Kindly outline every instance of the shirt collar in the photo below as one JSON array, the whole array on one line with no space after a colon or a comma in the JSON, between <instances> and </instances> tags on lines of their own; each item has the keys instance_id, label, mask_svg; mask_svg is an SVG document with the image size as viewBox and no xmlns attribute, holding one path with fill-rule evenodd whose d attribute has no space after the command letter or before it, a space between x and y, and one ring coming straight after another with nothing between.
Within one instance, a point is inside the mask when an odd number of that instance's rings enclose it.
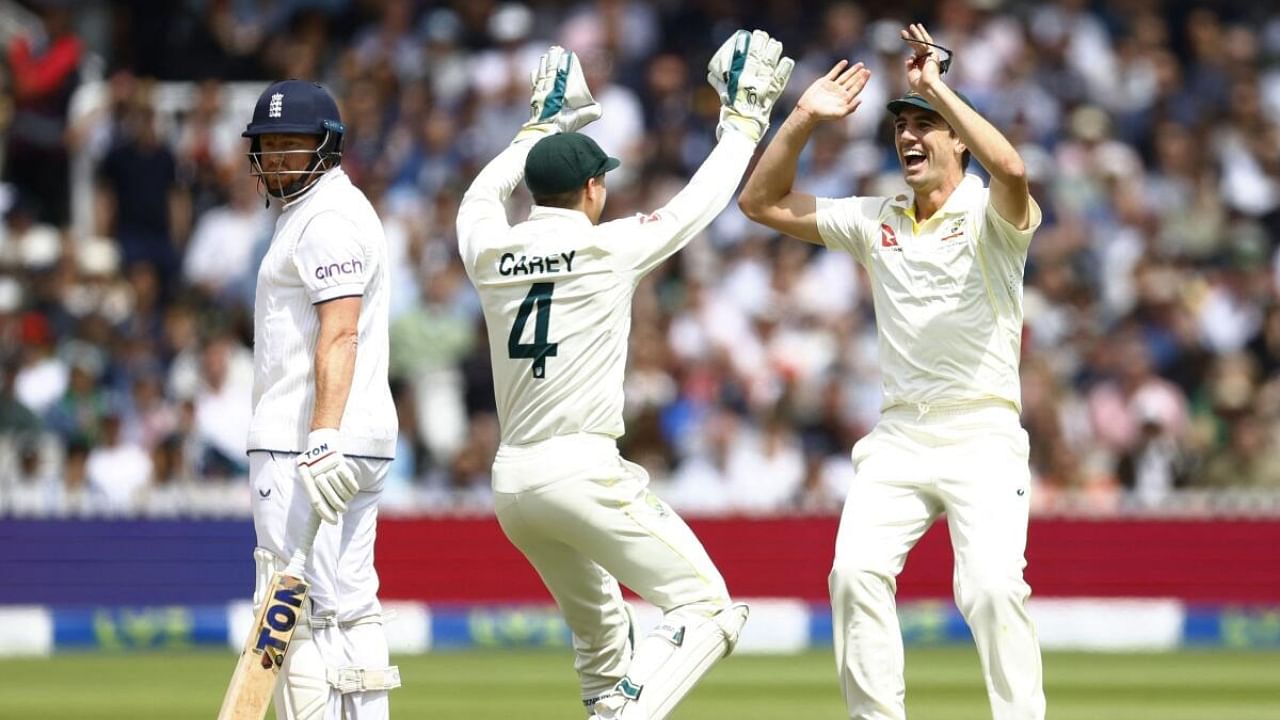
<instances>
[{"instance_id":1,"label":"shirt collar","mask_svg":"<svg viewBox=\"0 0 1280 720\"><path fill-rule=\"evenodd\" d=\"M584 224L590 226L591 222L581 210L544 206L534 205L531 211L528 220L533 220L555 218L563 218Z\"/></svg>"},{"instance_id":2,"label":"shirt collar","mask_svg":"<svg viewBox=\"0 0 1280 720\"><path fill-rule=\"evenodd\" d=\"M963 180L956 187L948 197L942 207L929 219L950 215L963 213L967 211L971 203L984 187L981 178L973 174L966 174ZM898 209L914 221L915 207L913 190L893 197L889 204Z\"/></svg>"},{"instance_id":3,"label":"shirt collar","mask_svg":"<svg viewBox=\"0 0 1280 720\"><path fill-rule=\"evenodd\" d=\"M323 172L319 179L302 193L296 197L286 202L282 206L282 210L285 211L292 209L316 193L320 187L335 181L339 177L345 177L345 173L340 165Z\"/></svg>"}]
</instances>

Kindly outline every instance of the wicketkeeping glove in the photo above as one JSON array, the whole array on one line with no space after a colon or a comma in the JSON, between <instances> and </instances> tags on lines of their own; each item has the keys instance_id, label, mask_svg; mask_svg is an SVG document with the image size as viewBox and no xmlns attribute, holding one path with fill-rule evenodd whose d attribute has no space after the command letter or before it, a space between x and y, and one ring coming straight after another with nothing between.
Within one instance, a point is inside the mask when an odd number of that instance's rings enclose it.
<instances>
[{"instance_id":1,"label":"wicketkeeping glove","mask_svg":"<svg viewBox=\"0 0 1280 720\"><path fill-rule=\"evenodd\" d=\"M329 428L312 431L308 438L308 448L297 460L300 481L306 490L312 508L325 522L336 524L340 514L347 510L348 502L358 493L359 487L351 467L339 449L339 430Z\"/></svg>"},{"instance_id":2,"label":"wicketkeeping glove","mask_svg":"<svg viewBox=\"0 0 1280 720\"><path fill-rule=\"evenodd\" d=\"M553 45L540 58L538 68L531 73L532 93L530 118L516 135L515 141L540 138L550 133L575 131L599 118L603 109L593 98L585 80L579 59L575 53Z\"/></svg>"},{"instance_id":3,"label":"wicketkeeping glove","mask_svg":"<svg viewBox=\"0 0 1280 720\"><path fill-rule=\"evenodd\" d=\"M771 108L785 88L794 67L793 59L782 57L782 44L761 30L752 31L739 30L714 53L708 67L708 81L719 94L722 104L717 134L718 139L726 127L735 128L756 142L762 138L769 125Z\"/></svg>"}]
</instances>

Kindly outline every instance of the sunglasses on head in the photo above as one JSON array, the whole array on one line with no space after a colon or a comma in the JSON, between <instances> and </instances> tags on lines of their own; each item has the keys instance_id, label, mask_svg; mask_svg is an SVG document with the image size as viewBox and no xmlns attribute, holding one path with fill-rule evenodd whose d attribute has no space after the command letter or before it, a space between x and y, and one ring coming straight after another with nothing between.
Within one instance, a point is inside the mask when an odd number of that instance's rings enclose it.
<instances>
[{"instance_id":1,"label":"sunglasses on head","mask_svg":"<svg viewBox=\"0 0 1280 720\"><path fill-rule=\"evenodd\" d=\"M938 60L939 66L939 74L945 74L950 67L954 52L946 47L929 42L912 39L904 40L909 43L914 43L931 47L941 51L945 53L945 57Z\"/></svg>"}]
</instances>

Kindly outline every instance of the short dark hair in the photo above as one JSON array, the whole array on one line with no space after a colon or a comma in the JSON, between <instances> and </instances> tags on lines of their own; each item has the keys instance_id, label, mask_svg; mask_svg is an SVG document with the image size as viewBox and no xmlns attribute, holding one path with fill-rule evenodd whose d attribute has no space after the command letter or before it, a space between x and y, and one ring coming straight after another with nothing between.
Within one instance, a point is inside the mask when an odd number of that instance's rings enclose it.
<instances>
[{"instance_id":1,"label":"short dark hair","mask_svg":"<svg viewBox=\"0 0 1280 720\"><path fill-rule=\"evenodd\" d=\"M593 180L599 180L603 182L604 172L591 178L581 186L564 192L543 194L531 193L535 204L544 207L552 207L570 209L577 207L580 203L585 190L586 184Z\"/></svg>"},{"instance_id":2,"label":"short dark hair","mask_svg":"<svg viewBox=\"0 0 1280 720\"><path fill-rule=\"evenodd\" d=\"M580 204L584 191L584 187L580 187L564 192L547 194L543 195L537 194L533 194L533 200L536 205L544 207L569 208L575 208Z\"/></svg>"}]
</instances>

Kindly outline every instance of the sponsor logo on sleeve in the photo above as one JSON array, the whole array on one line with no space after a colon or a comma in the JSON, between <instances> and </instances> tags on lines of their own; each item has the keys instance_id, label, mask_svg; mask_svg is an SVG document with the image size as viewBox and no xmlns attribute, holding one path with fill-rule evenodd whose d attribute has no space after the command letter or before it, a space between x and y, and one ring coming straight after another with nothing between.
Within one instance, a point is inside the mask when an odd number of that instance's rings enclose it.
<instances>
[{"instance_id":1,"label":"sponsor logo on sleeve","mask_svg":"<svg viewBox=\"0 0 1280 720\"><path fill-rule=\"evenodd\" d=\"M323 264L317 267L314 272L314 277L318 280L336 280L341 281L345 279L358 278L362 276L364 272L363 261L356 259L352 259L338 263Z\"/></svg>"}]
</instances>

